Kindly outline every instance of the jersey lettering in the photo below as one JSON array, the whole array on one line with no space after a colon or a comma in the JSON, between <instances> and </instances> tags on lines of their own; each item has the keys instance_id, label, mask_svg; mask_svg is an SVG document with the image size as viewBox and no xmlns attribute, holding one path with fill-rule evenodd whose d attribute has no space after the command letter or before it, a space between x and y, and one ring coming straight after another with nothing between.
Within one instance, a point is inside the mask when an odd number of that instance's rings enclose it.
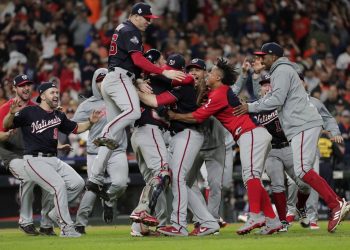
<instances>
[{"instance_id":1,"label":"jersey lettering","mask_svg":"<svg viewBox=\"0 0 350 250\"><path fill-rule=\"evenodd\" d=\"M278 132L282 131L282 130L279 120L276 120L275 123L276 128L276 132Z\"/></svg>"},{"instance_id":2,"label":"jersey lettering","mask_svg":"<svg viewBox=\"0 0 350 250\"><path fill-rule=\"evenodd\" d=\"M113 34L110 45L109 56L113 56L117 54L117 44L118 34Z\"/></svg>"}]
</instances>

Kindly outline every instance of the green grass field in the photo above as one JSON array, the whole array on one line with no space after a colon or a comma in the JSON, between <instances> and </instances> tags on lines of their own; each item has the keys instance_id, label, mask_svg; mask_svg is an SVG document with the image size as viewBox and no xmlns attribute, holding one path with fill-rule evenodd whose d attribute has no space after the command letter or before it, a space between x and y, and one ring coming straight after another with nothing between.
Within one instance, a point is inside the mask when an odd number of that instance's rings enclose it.
<instances>
[{"instance_id":1,"label":"green grass field","mask_svg":"<svg viewBox=\"0 0 350 250\"><path fill-rule=\"evenodd\" d=\"M324 249L331 250L350 249L350 224L347 220L338 228L336 233L332 234L328 233L326 229L327 225L326 222L321 223L321 230L315 231L301 228L296 222L291 228L288 233L282 233L266 236L255 235L253 230L251 234L244 236L238 236L233 232L238 228L240 224L232 224L223 229L218 236L177 238L173 237L147 237L139 238L131 237L129 233L129 226L92 226L87 228L87 235L80 238L74 238L66 239L58 237L47 237L41 236L31 237L25 235L17 229L0 229L0 250L11 250L24 249L29 250L50 249L64 249L85 250L90 249L105 250L109 249L118 250L127 250L131 249L144 250L148 249L157 250L163 249L172 250L191 250L195 249L206 250L239 249L260 249L258 250L266 249L270 250L297 249L319 250ZM57 228L56 232L59 232Z\"/></svg>"}]
</instances>

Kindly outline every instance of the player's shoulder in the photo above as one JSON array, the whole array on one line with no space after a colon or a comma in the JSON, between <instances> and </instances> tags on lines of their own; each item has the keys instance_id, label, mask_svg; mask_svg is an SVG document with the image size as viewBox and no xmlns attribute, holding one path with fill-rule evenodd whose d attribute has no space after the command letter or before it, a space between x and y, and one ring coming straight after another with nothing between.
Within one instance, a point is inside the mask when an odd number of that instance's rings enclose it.
<instances>
[{"instance_id":1,"label":"player's shoulder","mask_svg":"<svg viewBox=\"0 0 350 250\"><path fill-rule=\"evenodd\" d=\"M133 25L130 21L126 21L122 23L117 26L116 30L119 34L126 33L130 33L132 32L136 34L141 34L139 29L137 29L135 25Z\"/></svg>"}]
</instances>

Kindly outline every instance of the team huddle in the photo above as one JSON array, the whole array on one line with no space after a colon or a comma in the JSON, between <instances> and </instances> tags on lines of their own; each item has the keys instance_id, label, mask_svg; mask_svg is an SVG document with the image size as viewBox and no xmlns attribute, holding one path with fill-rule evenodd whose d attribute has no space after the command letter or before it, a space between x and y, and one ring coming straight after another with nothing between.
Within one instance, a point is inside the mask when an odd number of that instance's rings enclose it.
<instances>
[{"instance_id":1,"label":"team huddle","mask_svg":"<svg viewBox=\"0 0 350 250\"><path fill-rule=\"evenodd\" d=\"M137 206L130 215L132 236L166 235L171 236L203 236L217 234L225 224L219 214L223 186L228 185L227 177L232 175L233 159L230 150L234 141L239 145L242 170L242 180L247 190L249 213L247 221L236 231L241 236L259 227L259 234L271 234L288 230L285 172L296 186L295 208L303 226L309 226L305 207L312 189L318 193L330 209L328 231L333 233L350 211L350 203L339 197L314 169L317 162L317 142L322 130L329 131L331 140L340 144L342 140L337 123L320 101L308 96L303 84L303 77L296 66L283 55L283 48L275 43L267 43L257 52L253 63L244 60L239 76L235 67L221 57L208 72L203 59L193 58L188 65L181 54L172 54L165 59L159 50L153 49L143 52L141 32L145 30L155 16L148 4L138 3L133 6L128 20L119 25L113 34L109 50L108 69L102 68L95 71L92 81L93 96L82 102L71 121L59 108L59 88L52 82L41 83L37 103L30 101L32 83L26 75L19 75L13 80L16 97L0 107L0 140L8 146L1 156L12 174L21 181L20 229L31 235L55 235L53 227L56 223L61 229L60 237L80 237L84 232L97 197L102 201L104 222L109 223L113 221L113 209L117 201L125 192L128 180L127 141L126 127L133 127L131 143L140 171L146 183ZM58 133L80 133L89 130L87 145L87 165L88 179L86 184L74 169L57 157L57 150L69 150L69 145L58 145ZM39 233L34 226L32 215L33 188L37 183L42 189L42 216ZM243 103L239 96L247 81L249 69L253 71L253 88L258 100L252 103ZM204 162L206 167L210 191L206 202L199 188L197 179ZM261 177L265 170L271 181L272 196L277 210L276 216L269 195L262 183ZM67 208L83 191L84 191L74 223ZM168 219L166 188L172 191L171 215ZM188 209L193 215L194 230L188 233ZM270 73L262 75L263 70Z\"/></svg>"}]
</instances>

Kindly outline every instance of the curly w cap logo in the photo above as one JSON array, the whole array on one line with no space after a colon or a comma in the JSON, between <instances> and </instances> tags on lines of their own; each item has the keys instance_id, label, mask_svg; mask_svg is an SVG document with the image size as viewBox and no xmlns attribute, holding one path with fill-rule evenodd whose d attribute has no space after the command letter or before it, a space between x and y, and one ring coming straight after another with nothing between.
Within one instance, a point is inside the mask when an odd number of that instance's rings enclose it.
<instances>
[{"instance_id":1,"label":"curly w cap logo","mask_svg":"<svg viewBox=\"0 0 350 250\"><path fill-rule=\"evenodd\" d=\"M28 78L27 75L22 75L22 79L25 80L29 79Z\"/></svg>"},{"instance_id":2,"label":"curly w cap logo","mask_svg":"<svg viewBox=\"0 0 350 250\"><path fill-rule=\"evenodd\" d=\"M135 44L138 44L139 42L138 38L135 36L131 38L130 41Z\"/></svg>"},{"instance_id":3,"label":"curly w cap logo","mask_svg":"<svg viewBox=\"0 0 350 250\"><path fill-rule=\"evenodd\" d=\"M142 9L140 7L137 12L139 13L137 14L141 14L142 13Z\"/></svg>"},{"instance_id":4,"label":"curly w cap logo","mask_svg":"<svg viewBox=\"0 0 350 250\"><path fill-rule=\"evenodd\" d=\"M197 63L198 61L198 59L196 58L192 60L191 63Z\"/></svg>"},{"instance_id":5,"label":"curly w cap logo","mask_svg":"<svg viewBox=\"0 0 350 250\"><path fill-rule=\"evenodd\" d=\"M174 65L175 64L175 60L169 60L169 65Z\"/></svg>"}]
</instances>

